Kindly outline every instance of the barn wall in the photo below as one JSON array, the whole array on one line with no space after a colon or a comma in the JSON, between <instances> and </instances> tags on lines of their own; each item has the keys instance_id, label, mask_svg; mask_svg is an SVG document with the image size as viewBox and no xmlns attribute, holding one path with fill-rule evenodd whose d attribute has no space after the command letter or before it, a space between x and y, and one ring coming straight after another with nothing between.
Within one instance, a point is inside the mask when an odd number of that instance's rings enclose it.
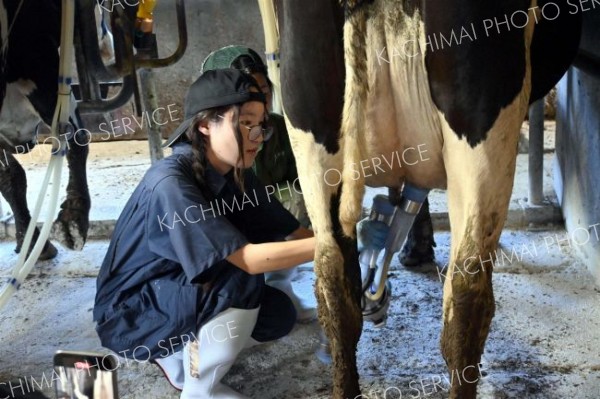
<instances>
[{"instance_id":1,"label":"barn wall","mask_svg":"<svg viewBox=\"0 0 600 399\"><path fill-rule=\"evenodd\" d=\"M555 174L555 188L561 205L566 227L572 239L570 244L583 258L598 284L600 284L600 198L600 74L596 74L572 67L559 84L558 93ZM589 52L600 60L600 12L584 12L584 30L580 49Z\"/></svg>"}]
</instances>

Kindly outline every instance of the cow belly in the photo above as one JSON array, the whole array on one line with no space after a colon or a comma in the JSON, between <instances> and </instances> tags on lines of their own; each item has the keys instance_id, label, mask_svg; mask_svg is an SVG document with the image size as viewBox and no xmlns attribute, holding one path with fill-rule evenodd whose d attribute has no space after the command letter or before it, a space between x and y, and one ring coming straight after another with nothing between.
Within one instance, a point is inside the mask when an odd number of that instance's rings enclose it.
<instances>
[{"instance_id":1,"label":"cow belly","mask_svg":"<svg viewBox=\"0 0 600 399\"><path fill-rule=\"evenodd\" d=\"M368 84L366 114L365 151L359 170L366 178L366 185L397 187L405 180L423 187L432 188L445 188L446 177L442 156L443 141L439 113L432 101L424 61L425 38L423 24L418 11L409 16L396 1L380 1L373 5L380 8L366 23L366 51Z\"/></svg>"}]
</instances>

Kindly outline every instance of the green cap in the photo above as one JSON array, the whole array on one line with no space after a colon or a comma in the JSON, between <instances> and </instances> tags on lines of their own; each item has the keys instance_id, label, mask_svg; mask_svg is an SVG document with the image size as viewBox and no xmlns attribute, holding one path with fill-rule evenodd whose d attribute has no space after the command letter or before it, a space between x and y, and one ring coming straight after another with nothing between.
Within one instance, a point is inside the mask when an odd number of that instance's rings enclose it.
<instances>
[{"instance_id":1,"label":"green cap","mask_svg":"<svg viewBox=\"0 0 600 399\"><path fill-rule=\"evenodd\" d=\"M241 56L247 56L253 60L257 69L262 69L265 74L267 73L266 68L260 56L253 50L248 47L239 45L230 45L214 51L207 56L203 62L201 69L202 73L209 70L223 69L232 68L232 64Z\"/></svg>"}]
</instances>

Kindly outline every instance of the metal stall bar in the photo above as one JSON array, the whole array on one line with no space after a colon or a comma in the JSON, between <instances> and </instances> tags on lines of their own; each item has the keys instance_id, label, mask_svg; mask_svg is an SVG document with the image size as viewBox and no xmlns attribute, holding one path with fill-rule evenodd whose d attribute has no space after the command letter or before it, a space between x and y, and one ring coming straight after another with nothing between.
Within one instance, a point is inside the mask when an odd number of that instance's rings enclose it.
<instances>
[{"instance_id":1,"label":"metal stall bar","mask_svg":"<svg viewBox=\"0 0 600 399\"><path fill-rule=\"evenodd\" d=\"M529 156L528 160L529 178L529 203L532 205L542 205L543 201L543 172L544 128L544 108L545 98L541 98L530 106L529 113Z\"/></svg>"}]
</instances>

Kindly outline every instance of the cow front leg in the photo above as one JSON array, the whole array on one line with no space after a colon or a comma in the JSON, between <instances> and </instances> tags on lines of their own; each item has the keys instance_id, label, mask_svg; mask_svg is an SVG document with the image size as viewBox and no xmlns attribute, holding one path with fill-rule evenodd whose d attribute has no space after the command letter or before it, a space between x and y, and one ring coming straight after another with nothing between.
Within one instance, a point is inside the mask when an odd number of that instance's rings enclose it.
<instances>
[{"instance_id":1,"label":"cow front leg","mask_svg":"<svg viewBox=\"0 0 600 399\"><path fill-rule=\"evenodd\" d=\"M459 140L457 136L448 126L444 133L444 160L448 178L448 201L451 231L451 256L444 283L443 306L443 328L441 340L441 347L451 378L450 398L461 399L472 399L476 397L477 384L481 377L481 358L495 309L492 285L493 262L500 235L505 221L513 185L519 129L527 107L527 98L523 96L501 112L485 140L472 148L465 140Z\"/></svg>"},{"instance_id":2,"label":"cow front leg","mask_svg":"<svg viewBox=\"0 0 600 399\"><path fill-rule=\"evenodd\" d=\"M25 171L12 154L4 151L5 157L4 161L0 165L0 191L8 203L14 215L15 222L17 246L15 252L20 253L27 228L31 220L31 216L28 208L26 195L27 191L27 183ZM56 248L47 240L45 245L38 259L39 260L47 260L55 257L57 253ZM39 230L35 227L33 238L28 253L30 252L39 236Z\"/></svg>"},{"instance_id":3,"label":"cow front leg","mask_svg":"<svg viewBox=\"0 0 600 399\"><path fill-rule=\"evenodd\" d=\"M89 144L90 140L89 133L83 129L79 129L68 145L67 159L69 170L69 181L67 187L67 196L65 200L61 205L61 209L54 223L52 231L52 236L62 244L70 249L81 250L86 242L89 225L89 212L91 204L87 181L86 168L86 163L89 150Z\"/></svg>"}]
</instances>

